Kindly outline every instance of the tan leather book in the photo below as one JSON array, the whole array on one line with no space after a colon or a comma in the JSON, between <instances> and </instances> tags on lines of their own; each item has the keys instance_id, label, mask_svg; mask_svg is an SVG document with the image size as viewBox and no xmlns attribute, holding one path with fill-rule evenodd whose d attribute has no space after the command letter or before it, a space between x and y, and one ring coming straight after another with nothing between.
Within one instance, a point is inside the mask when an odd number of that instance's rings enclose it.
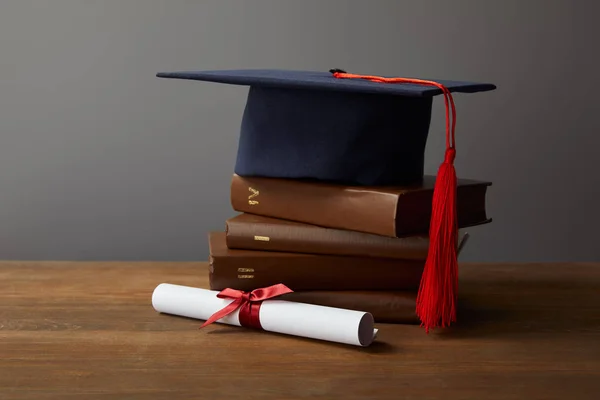
<instances>
[{"instance_id":1,"label":"tan leather book","mask_svg":"<svg viewBox=\"0 0 600 400\"><path fill-rule=\"evenodd\" d=\"M419 285L424 266L424 260L405 260L386 258L354 257L266 251L236 250L226 248L225 232L210 232L209 237L209 285L212 290L220 290L230 288L247 291L280 283L284 284L294 291L326 290L330 291L351 290L417 290Z\"/></svg>"},{"instance_id":2,"label":"tan leather book","mask_svg":"<svg viewBox=\"0 0 600 400\"><path fill-rule=\"evenodd\" d=\"M231 184L231 205L236 211L283 219L337 229L342 229L393 237L423 234L428 234L431 212L431 205L435 180L435 176L425 176L421 184L404 187L370 187L338 185L320 182L256 177L242 177L234 173ZM492 221L487 217L485 203L487 188L492 183L473 180L459 179L457 186L457 213L459 229Z\"/></svg>"},{"instance_id":3,"label":"tan leather book","mask_svg":"<svg viewBox=\"0 0 600 400\"><path fill-rule=\"evenodd\" d=\"M291 252L316 254L356 256L420 260L426 260L429 244L429 237L425 235L420 235L396 238L360 232L321 227L314 225L244 213L226 220L226 244L229 249L237 249ZM459 242L464 236L464 232L459 232Z\"/></svg>"},{"instance_id":4,"label":"tan leather book","mask_svg":"<svg viewBox=\"0 0 600 400\"><path fill-rule=\"evenodd\" d=\"M278 298L282 300L298 302L331 307L347 309L368 312L372 314L376 322L383 323L414 324L419 324L420 322L416 314L416 303L417 291L303 291L286 294Z\"/></svg>"}]
</instances>

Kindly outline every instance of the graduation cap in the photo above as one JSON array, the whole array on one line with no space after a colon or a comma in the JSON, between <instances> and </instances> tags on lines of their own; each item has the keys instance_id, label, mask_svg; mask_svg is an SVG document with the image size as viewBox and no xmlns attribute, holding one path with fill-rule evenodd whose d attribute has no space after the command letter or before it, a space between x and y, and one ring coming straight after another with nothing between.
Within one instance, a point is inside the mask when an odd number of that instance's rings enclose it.
<instances>
[{"instance_id":1,"label":"graduation cap","mask_svg":"<svg viewBox=\"0 0 600 400\"><path fill-rule=\"evenodd\" d=\"M430 247L417 302L417 312L427 330L436 326L446 326L455 320L455 306L458 281L457 265L456 176L453 165L455 154L454 134L456 115L452 93L473 93L493 90L497 87L491 83L372 76L353 74L337 69L322 72L267 69L246 69L242 70L186 71L157 73L160 78L183 79L249 86L245 109L242 117L237 156L234 171L237 175L293 179L305 179L350 185L369 186L409 185L420 182L424 174L424 153L430 125L433 97L440 95L444 98L446 113L446 154L437 176L433 198L430 228Z\"/></svg>"},{"instance_id":2,"label":"graduation cap","mask_svg":"<svg viewBox=\"0 0 600 400\"><path fill-rule=\"evenodd\" d=\"M429 130L433 97L442 94L442 90L436 87L409 83L402 84L373 82L363 79L340 79L328 71L321 72L276 70L226 70L222 71L173 72L159 73L157 77L205 81L250 86L242 118L234 172L241 176L254 176L278 178L317 180L350 185L372 186L389 185L405 185L417 183L422 179L424 171L424 153ZM495 85L467 82L437 81L453 92L469 93L494 89Z\"/></svg>"}]
</instances>

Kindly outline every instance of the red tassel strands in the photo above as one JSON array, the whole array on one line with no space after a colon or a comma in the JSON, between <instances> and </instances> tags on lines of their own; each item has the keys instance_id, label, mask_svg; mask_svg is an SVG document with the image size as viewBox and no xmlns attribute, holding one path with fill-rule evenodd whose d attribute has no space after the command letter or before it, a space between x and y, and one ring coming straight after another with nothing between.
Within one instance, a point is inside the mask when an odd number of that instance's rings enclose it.
<instances>
[{"instance_id":1,"label":"red tassel strands","mask_svg":"<svg viewBox=\"0 0 600 400\"><path fill-rule=\"evenodd\" d=\"M451 323L456 321L456 307L458 287L458 263L457 259L458 229L456 206L457 177L454 166L455 153L455 129L456 115L454 102L450 91L443 85L434 81L406 78L388 78L375 76L351 74L334 70L333 76L340 79L363 79L375 82L386 83L403 83L424 85L436 87L443 91L446 114L446 147L445 158L438 171L434 188L432 203L432 211L429 234L430 245L417 299L417 305L416 312L426 332L436 327L448 327Z\"/></svg>"}]
</instances>

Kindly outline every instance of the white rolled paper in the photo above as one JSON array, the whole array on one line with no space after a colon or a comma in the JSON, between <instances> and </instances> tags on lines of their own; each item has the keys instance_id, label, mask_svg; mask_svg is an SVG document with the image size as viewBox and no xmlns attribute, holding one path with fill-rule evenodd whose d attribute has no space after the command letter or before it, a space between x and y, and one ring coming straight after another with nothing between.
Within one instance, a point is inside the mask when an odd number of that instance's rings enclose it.
<instances>
[{"instance_id":1,"label":"white rolled paper","mask_svg":"<svg viewBox=\"0 0 600 400\"><path fill-rule=\"evenodd\" d=\"M259 315L260 323L265 331L274 332L365 347L370 345L376 337L377 331L374 327L374 319L370 313L351 310L278 300L263 300ZM161 283L155 289L152 296L152 303L155 310L159 312L202 320L206 320L233 301L232 299L222 299L217 297L218 291L171 284ZM232 325L240 326L238 309L216 322Z\"/></svg>"}]
</instances>

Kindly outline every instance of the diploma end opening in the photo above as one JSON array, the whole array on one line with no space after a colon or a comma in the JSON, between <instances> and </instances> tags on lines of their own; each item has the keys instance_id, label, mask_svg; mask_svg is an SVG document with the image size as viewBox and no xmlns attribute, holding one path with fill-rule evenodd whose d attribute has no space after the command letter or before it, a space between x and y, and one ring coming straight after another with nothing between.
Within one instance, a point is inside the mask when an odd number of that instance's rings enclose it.
<instances>
[{"instance_id":1,"label":"diploma end opening","mask_svg":"<svg viewBox=\"0 0 600 400\"><path fill-rule=\"evenodd\" d=\"M374 319L371 313L365 313L362 317L359 324L358 335L360 345L365 347L370 345L374 340L376 336L376 330L374 330Z\"/></svg>"}]
</instances>

